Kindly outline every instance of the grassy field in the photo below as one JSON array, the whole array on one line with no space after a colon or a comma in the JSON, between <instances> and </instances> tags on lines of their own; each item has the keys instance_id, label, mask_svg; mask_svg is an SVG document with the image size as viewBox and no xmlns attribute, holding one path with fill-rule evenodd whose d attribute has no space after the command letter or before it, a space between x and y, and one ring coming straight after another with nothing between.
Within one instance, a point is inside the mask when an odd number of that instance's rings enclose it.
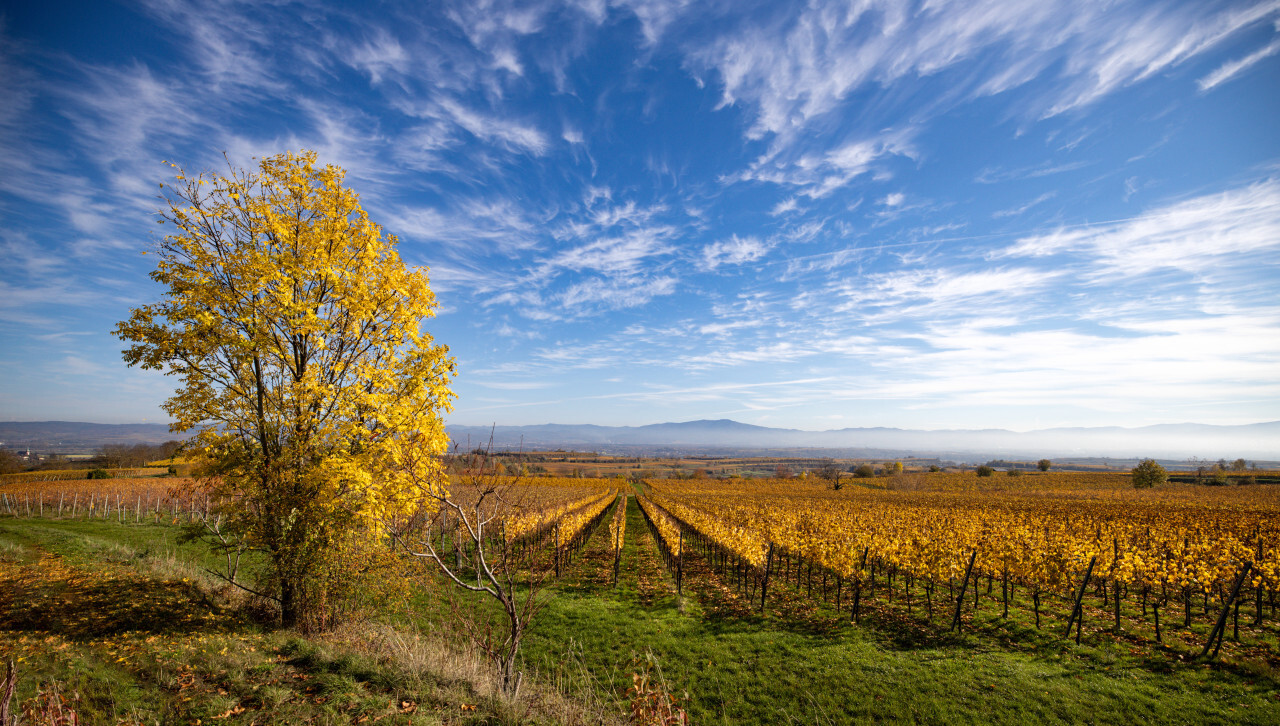
<instances>
[{"instance_id":1,"label":"grassy field","mask_svg":"<svg viewBox=\"0 0 1280 726\"><path fill-rule=\"evenodd\" d=\"M656 665L692 723L738 724L915 722L920 723L1280 723L1275 633L1242 632L1252 649L1209 665L1190 657L1204 633L1172 629L1162 646L1138 632L1115 636L1101 613L1089 613L1081 646L1062 638L1057 618L1038 631L1019 607L1005 621L993 601L966 618L963 634L945 634L947 615L907 612L901 603L875 602L858 625L801 593L803 583L777 583L762 614L693 554L686 555L683 595L677 594L634 499L630 503L618 585L612 586L612 545L602 526L563 577L547 590L548 600L526 640L523 659L531 683L517 705L497 698L485 666L453 645L446 599L433 589L372 623L320 638L306 638L262 624L201 573L202 552L176 543L177 526L0 517L0 659L15 658L20 678L16 702L31 705L37 690L56 683L59 698L82 715L82 723L624 723L633 676Z\"/></svg>"},{"instance_id":2,"label":"grassy field","mask_svg":"<svg viewBox=\"0 0 1280 726\"><path fill-rule=\"evenodd\" d=\"M72 709L82 724L314 723L319 724L380 723L411 724L468 723L593 723L609 715L587 712L550 688L533 687L524 701L512 705L493 695L492 677L484 663L433 634L380 621L309 639L259 622L201 571L209 563L196 546L176 546L177 526L0 518L0 663L14 661L19 679L13 704L22 724L60 723L53 712Z\"/></svg>"}]
</instances>

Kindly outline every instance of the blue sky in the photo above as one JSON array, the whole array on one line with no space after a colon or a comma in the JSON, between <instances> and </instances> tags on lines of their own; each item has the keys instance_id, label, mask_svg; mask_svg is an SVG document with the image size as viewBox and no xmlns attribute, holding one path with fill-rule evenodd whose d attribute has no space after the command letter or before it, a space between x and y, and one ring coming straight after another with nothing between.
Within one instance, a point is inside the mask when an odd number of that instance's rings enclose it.
<instances>
[{"instance_id":1,"label":"blue sky","mask_svg":"<svg viewBox=\"0 0 1280 726\"><path fill-rule=\"evenodd\" d=\"M442 308L428 329L457 356L455 424L591 423L623 426L714 417L807 430L877 425L932 429L1257 422L1280 416L1280 2L964 2L688 2L684 0L335 4L157 0L137 3L5 3L0 21L0 419L159 422L172 380L124 367L111 329L132 308L161 294L147 277L165 159L194 171L306 147L344 168L372 218L401 238L404 259L427 267Z\"/></svg>"}]
</instances>

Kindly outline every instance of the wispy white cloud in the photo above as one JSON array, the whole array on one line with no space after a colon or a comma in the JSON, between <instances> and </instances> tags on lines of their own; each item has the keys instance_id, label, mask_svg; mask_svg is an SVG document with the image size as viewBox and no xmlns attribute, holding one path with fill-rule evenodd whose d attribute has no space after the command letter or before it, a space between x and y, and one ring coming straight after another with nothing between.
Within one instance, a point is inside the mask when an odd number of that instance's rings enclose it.
<instances>
[{"instance_id":1,"label":"wispy white cloud","mask_svg":"<svg viewBox=\"0 0 1280 726\"><path fill-rule=\"evenodd\" d=\"M795 193L814 199L821 199L850 184L853 180L868 174L887 175L883 167L894 157L914 158L917 153L913 143L914 129L893 129L867 137L847 141L827 150L797 154L795 148L777 144L743 171L723 177L726 183L750 181L765 182L797 188Z\"/></svg>"},{"instance_id":2,"label":"wispy white cloud","mask_svg":"<svg viewBox=\"0 0 1280 726\"><path fill-rule=\"evenodd\" d=\"M620 236L598 239L586 245L564 250L547 260L546 264L551 267L575 270L590 270L607 273L634 273L645 259L670 253L673 249L668 241L673 230L667 227L654 227L633 231Z\"/></svg>"},{"instance_id":3,"label":"wispy white cloud","mask_svg":"<svg viewBox=\"0 0 1280 726\"><path fill-rule=\"evenodd\" d=\"M704 269L713 270L722 265L739 265L758 260L767 254L771 246L753 236L740 237L735 234L724 240L703 247L701 265Z\"/></svg>"},{"instance_id":4,"label":"wispy white cloud","mask_svg":"<svg viewBox=\"0 0 1280 726\"><path fill-rule=\"evenodd\" d=\"M512 80L526 78L530 68L540 69L551 76L558 90L572 93L567 68L590 47L592 31L606 22L608 5L605 0L536 0L529 2L510 0L443 2L445 15L463 32L473 49L484 57L484 78L473 79L486 87L492 96L502 96ZM530 38L544 31L552 26L556 34L555 46L540 48L535 54L525 50Z\"/></svg>"},{"instance_id":5,"label":"wispy white cloud","mask_svg":"<svg viewBox=\"0 0 1280 726\"><path fill-rule=\"evenodd\" d=\"M1151 211L1135 218L1118 222L1063 229L1051 233L1024 237L1008 248L992 253L995 258L1030 258L1069 253L1074 255L1087 254L1092 257L1087 276L1099 281L1147 275L1168 267L1196 276L1220 268L1223 264L1248 265L1260 260L1259 255L1273 256L1280 245L1280 182L1269 180L1245 187L1195 198Z\"/></svg>"},{"instance_id":6,"label":"wispy white cloud","mask_svg":"<svg viewBox=\"0 0 1280 726\"><path fill-rule=\"evenodd\" d=\"M507 255L537 246L537 219L531 215L530 211L509 198L495 196L487 198L467 198L454 200L450 208L444 210L432 207L398 207L382 212L382 224L387 231L415 241L429 243L448 242L455 253L466 259L486 256L495 253Z\"/></svg>"},{"instance_id":7,"label":"wispy white cloud","mask_svg":"<svg viewBox=\"0 0 1280 726\"><path fill-rule=\"evenodd\" d=\"M1046 192L1027 202L1018 206L997 211L992 214L992 218L1003 218L1019 216L1032 208L1037 206L1055 197L1057 192Z\"/></svg>"},{"instance_id":8,"label":"wispy white cloud","mask_svg":"<svg viewBox=\"0 0 1280 726\"><path fill-rule=\"evenodd\" d=\"M1225 63L1198 81L1199 88L1202 92L1207 91L1233 78L1264 59L1280 52L1280 39L1276 39L1264 47L1242 58Z\"/></svg>"},{"instance_id":9,"label":"wispy white cloud","mask_svg":"<svg viewBox=\"0 0 1280 726\"><path fill-rule=\"evenodd\" d=\"M858 92L877 90L947 72L953 75L951 95L937 99L939 107L986 95L1002 93L1037 80L1046 86L1028 112L1046 118L1078 108L1199 56L1241 30L1273 16L1280 7L1275 0L1227 7L1198 5L1152 7L1142 3L1084 4L1061 0L1045 2L928 3L919 5L872 0L863 3L811 2L789 17L757 25L744 22L726 30L711 44L703 40L687 49L694 72L715 71L722 86L721 106L740 105L750 114L749 139L776 136L784 145L800 137L800 130L848 102Z\"/></svg>"},{"instance_id":10,"label":"wispy white cloud","mask_svg":"<svg viewBox=\"0 0 1280 726\"><path fill-rule=\"evenodd\" d=\"M623 204L607 204L595 206L589 202L589 206L594 207L586 219L598 229L608 229L624 223L631 226L641 226L649 223L657 216L668 210L661 204L645 207L638 206L634 200L629 200ZM588 195L592 201L601 198L595 190L591 190Z\"/></svg>"},{"instance_id":11,"label":"wispy white cloud","mask_svg":"<svg viewBox=\"0 0 1280 726\"><path fill-rule=\"evenodd\" d=\"M515 390L519 391L530 390L539 390L551 387L550 383L535 381L500 381L484 378L476 378L473 382L477 385L486 388L501 390Z\"/></svg>"},{"instance_id":12,"label":"wispy white cloud","mask_svg":"<svg viewBox=\"0 0 1280 726\"><path fill-rule=\"evenodd\" d=\"M970 325L933 327L927 334L932 350L897 362L902 369L882 384L886 395L922 399L941 406L1013 406L1086 407L1130 416L1143 406L1167 407L1170 391L1177 391L1182 403L1199 404L1232 399L1245 395L1272 395L1256 389L1256 381L1269 380L1266 370L1280 355L1275 314L1269 320L1252 316L1173 318L1154 323L1132 322L1135 333L1123 336L1101 336L1061 330L1011 332Z\"/></svg>"},{"instance_id":13,"label":"wispy white cloud","mask_svg":"<svg viewBox=\"0 0 1280 726\"><path fill-rule=\"evenodd\" d=\"M381 83L388 74L403 75L409 71L412 59L408 51L386 29L377 28L371 37L350 48L342 55L348 64L368 74L373 84Z\"/></svg>"},{"instance_id":14,"label":"wispy white cloud","mask_svg":"<svg viewBox=\"0 0 1280 726\"><path fill-rule=\"evenodd\" d=\"M613 310L630 308L645 304L655 297L670 295L675 292L678 280L672 276L661 276L652 278L636 277L592 278L570 285L559 297L559 303L565 310L575 316L590 314L602 310Z\"/></svg>"},{"instance_id":15,"label":"wispy white cloud","mask_svg":"<svg viewBox=\"0 0 1280 726\"><path fill-rule=\"evenodd\" d=\"M68 354L57 363L55 372L76 376L95 377L103 377L113 372L99 362L93 361L79 355Z\"/></svg>"},{"instance_id":16,"label":"wispy white cloud","mask_svg":"<svg viewBox=\"0 0 1280 726\"><path fill-rule=\"evenodd\" d=\"M1089 166L1089 161L1076 161L1075 162L1059 163L1045 162L1034 166L1011 169L998 169L987 167L981 170L975 179L978 183L991 184L1002 182L1028 180L1072 171Z\"/></svg>"},{"instance_id":17,"label":"wispy white cloud","mask_svg":"<svg viewBox=\"0 0 1280 726\"><path fill-rule=\"evenodd\" d=\"M853 283L838 283L828 290L804 295L796 300L795 307L800 308L810 305L820 296L840 301L831 306L834 311L844 313L856 312L865 319L883 322L921 316L925 319L942 312L949 316L985 310L984 315L990 315L996 310L1009 305L1021 306L1028 295L1045 291L1052 281L1064 273L1057 271L1025 267L962 271L951 269L907 270L891 276Z\"/></svg>"},{"instance_id":18,"label":"wispy white cloud","mask_svg":"<svg viewBox=\"0 0 1280 726\"><path fill-rule=\"evenodd\" d=\"M521 151L538 156L545 154L550 144L545 135L536 128L493 115L484 114L451 99L441 99L440 106L451 120L478 138L499 144L509 149Z\"/></svg>"},{"instance_id":19,"label":"wispy white cloud","mask_svg":"<svg viewBox=\"0 0 1280 726\"><path fill-rule=\"evenodd\" d=\"M285 86L266 50L294 47L283 40L314 34L316 29L308 23L276 14L271 6L260 6L256 15L247 15L243 6L233 0L218 0L196 4L162 0L148 0L142 4L150 15L165 25L183 41L184 63L194 69L200 84L221 96L242 92L279 92ZM293 60L300 63L315 60L301 54Z\"/></svg>"},{"instance_id":20,"label":"wispy white cloud","mask_svg":"<svg viewBox=\"0 0 1280 726\"><path fill-rule=\"evenodd\" d=\"M797 197L791 196L777 203L770 211L770 216L779 216L794 211L798 209Z\"/></svg>"},{"instance_id":21,"label":"wispy white cloud","mask_svg":"<svg viewBox=\"0 0 1280 726\"><path fill-rule=\"evenodd\" d=\"M1245 28L1265 20L1280 11L1280 2L1270 0L1240 7L1214 8L1193 5L1175 8L1147 7L1125 13L1119 22L1094 32L1082 33L1067 61L1066 76L1071 79L1067 87L1042 115L1053 116L1096 101L1106 95L1178 65L1213 48L1229 37ZM1104 10L1093 19L1104 23L1108 18Z\"/></svg>"},{"instance_id":22,"label":"wispy white cloud","mask_svg":"<svg viewBox=\"0 0 1280 726\"><path fill-rule=\"evenodd\" d=\"M669 26L676 22L692 4L689 0L617 0L616 4L630 10L640 22L642 35L647 45L656 46Z\"/></svg>"}]
</instances>

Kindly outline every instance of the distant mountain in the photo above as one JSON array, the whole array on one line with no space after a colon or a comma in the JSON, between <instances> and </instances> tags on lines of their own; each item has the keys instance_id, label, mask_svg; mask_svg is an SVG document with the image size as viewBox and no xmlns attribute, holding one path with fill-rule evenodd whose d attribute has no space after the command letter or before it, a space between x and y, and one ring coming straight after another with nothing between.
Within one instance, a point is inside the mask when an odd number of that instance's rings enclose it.
<instances>
[{"instance_id":1,"label":"distant mountain","mask_svg":"<svg viewBox=\"0 0 1280 726\"><path fill-rule=\"evenodd\" d=\"M1234 426L1195 424L1166 424L1137 428L1107 427L1049 429L1025 432L991 429L915 430L879 427L813 431L765 427L724 419L665 423L631 427L552 424L525 426L499 426L492 429L494 447L501 449L580 449L626 453L759 455L795 449L840 451L832 456L882 458L911 455L977 462L998 458L1109 457L1123 459L1146 457L1181 460L1193 457L1280 461L1280 421ZM0 422L0 445L9 448L30 448L44 452L88 453L105 444L159 443L183 437L171 433L166 424L102 424L51 421L47 422ZM487 446L492 428L488 426L448 426L448 435L459 449Z\"/></svg>"},{"instance_id":2,"label":"distant mountain","mask_svg":"<svg viewBox=\"0 0 1280 726\"><path fill-rule=\"evenodd\" d=\"M1005 457L1155 457L1168 459L1205 458L1280 459L1280 421L1236 426L1219 426L1200 424L1167 424L1136 428L1108 427L1084 428L1060 428L1023 432L994 429L970 430L913 430L877 427L816 431L762 427L724 419L619 427L554 424L492 427L493 446L503 449L585 448L606 451L611 447L661 447L667 449L832 449L888 452L976 460ZM447 431L455 445L472 448L488 445L491 427L449 426Z\"/></svg>"},{"instance_id":3,"label":"distant mountain","mask_svg":"<svg viewBox=\"0 0 1280 726\"><path fill-rule=\"evenodd\" d=\"M39 422L0 422L0 446L12 449L24 449L28 448L42 452L67 453L90 453L103 445L114 444L157 444L186 437L169 432L168 424L103 424L57 421Z\"/></svg>"}]
</instances>

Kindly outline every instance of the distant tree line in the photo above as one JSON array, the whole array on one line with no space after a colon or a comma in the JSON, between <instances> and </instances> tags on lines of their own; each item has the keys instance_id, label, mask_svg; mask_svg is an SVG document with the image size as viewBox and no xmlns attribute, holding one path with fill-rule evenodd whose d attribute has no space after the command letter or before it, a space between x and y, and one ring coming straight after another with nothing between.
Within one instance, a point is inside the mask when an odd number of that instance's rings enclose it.
<instances>
[{"instance_id":1,"label":"distant tree line","mask_svg":"<svg viewBox=\"0 0 1280 726\"><path fill-rule=\"evenodd\" d=\"M75 469L114 469L142 467L151 462L173 458L182 445L180 441L169 441L159 444L110 444L99 447L91 458L69 459L61 454L51 454L38 459L34 458L29 459L12 449L0 449L0 474L27 471Z\"/></svg>"}]
</instances>

